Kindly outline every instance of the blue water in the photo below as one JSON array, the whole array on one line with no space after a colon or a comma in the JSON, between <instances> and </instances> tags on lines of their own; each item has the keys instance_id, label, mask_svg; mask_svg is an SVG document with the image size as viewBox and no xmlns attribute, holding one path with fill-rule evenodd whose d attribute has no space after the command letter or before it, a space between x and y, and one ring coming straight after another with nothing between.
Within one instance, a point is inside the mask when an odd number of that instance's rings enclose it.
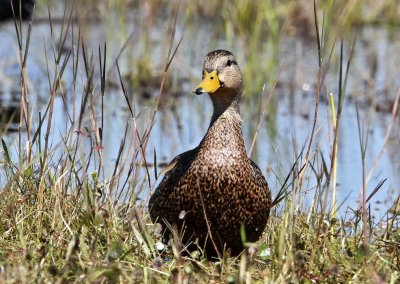
<instances>
[{"instance_id":1,"label":"blue water","mask_svg":"<svg viewBox=\"0 0 400 284\"><path fill-rule=\"evenodd\" d=\"M399 89L400 82L396 72L400 59L397 55L400 45L399 37L382 28L366 28L359 31L354 60L350 70L347 98L344 105L339 134L337 176L338 204L343 204L339 211L344 214L348 207L358 208L362 183L362 167L356 111L354 100L358 98L360 105L360 118L368 137L365 171L369 174L374 161L382 150L386 132L391 120L390 112L376 112L376 106L394 99ZM304 40L288 37L280 41L276 70L283 65L278 87L273 96L273 101L262 122L252 159L256 160L266 177L274 194L278 191L284 179L289 172L296 157L311 135L314 111L317 73L316 49L313 43L304 44ZM203 34L193 35L189 34L182 43L170 70L173 86L181 95L177 96L168 91L164 92L145 154L148 163L153 163L155 150L158 163L167 162L180 153L197 146L206 131L212 111L211 104L207 96L195 96L190 92L200 79L203 56L216 45ZM120 165L126 170L131 163L138 145L135 129L142 135L154 108L154 100L141 99L141 90L131 89L131 100L136 114L141 114L135 119L131 119L121 89L108 89L105 96L103 153L104 166L103 179L110 179L126 123L130 124L126 150ZM370 203L373 213L381 217L399 195L400 183L400 131L397 117L381 159L372 173L367 188L369 193L381 180L388 179ZM37 121L38 111L43 111L49 98L46 60L44 49L48 52L51 75L54 71L52 64L52 45L48 24L34 25L27 68L29 80L33 119ZM0 103L5 106L11 101L18 101L19 76L18 53L14 27L12 23L0 25ZM74 108L79 112L82 90L86 80L81 60L77 82L77 96L74 101L72 83L72 66L70 61L63 79L63 89L66 95L66 107L59 94L56 99L51 144L60 153L54 153L54 160L63 154L63 146L59 139L70 125L67 119L67 109L71 116ZM314 165L319 172L322 167L321 154L329 165L333 142L330 108L327 103L327 96L323 92L319 109L316 132L310 154L316 157ZM258 103L248 97L242 105L245 141L249 150L254 135L258 114ZM85 40L97 61L97 50L110 36L102 25L87 25ZM305 197L300 205L304 209L309 208L317 183L311 168L306 169L301 196ZM326 80L327 91L337 94L337 51ZM165 57L165 49L158 47L156 39L152 71L161 75ZM142 190L141 197L145 198L150 190L143 167L138 172L141 182L129 190ZM123 43L124 34L119 41L107 42L109 66ZM3 137L16 157L17 134L9 134ZM266 97L271 90L275 72L265 75L266 88L262 96ZM244 56L240 48L244 44L236 44L234 50L244 71L247 67L244 63ZM96 80L95 93L97 113L100 122L99 99L100 80ZM90 139L82 136L82 154L91 149ZM93 129L90 118L87 114L82 124L89 129ZM110 72L110 79L118 83L117 71L114 67ZM120 60L123 73L130 67L123 56ZM152 190L157 183L154 178L154 168L150 167ZM148 90L153 98L158 94L157 88L152 88ZM153 31L152 37L159 39L161 31ZM143 49L138 48L135 55L139 57ZM5 185L5 177L1 175L0 184ZM227 43L220 41L218 46L227 47ZM249 89L245 89L245 96L250 97ZM73 44L68 40L67 47ZM268 52L263 56L268 59Z\"/></svg>"}]
</instances>

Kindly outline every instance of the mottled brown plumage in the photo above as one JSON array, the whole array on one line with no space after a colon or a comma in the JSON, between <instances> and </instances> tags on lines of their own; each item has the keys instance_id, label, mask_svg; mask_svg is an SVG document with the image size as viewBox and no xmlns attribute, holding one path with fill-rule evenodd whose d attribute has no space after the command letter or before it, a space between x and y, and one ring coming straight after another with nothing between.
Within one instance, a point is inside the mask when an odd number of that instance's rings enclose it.
<instances>
[{"instance_id":1,"label":"mottled brown plumage","mask_svg":"<svg viewBox=\"0 0 400 284\"><path fill-rule=\"evenodd\" d=\"M242 131L242 122L239 111L239 102L243 87L242 75L235 58L229 51L217 50L209 53L206 57L203 67L203 81L196 90L195 94L209 93L214 106L214 110L210 125L206 134L197 147L181 154L174 158L168 171L150 199L149 206L150 215L153 222L161 223L165 229L166 223L175 224L179 230L184 232L183 240L186 244L197 239L200 246L205 248L208 257L216 256L216 252L210 238L208 229L205 219L206 215L211 231L211 235L219 252L229 248L231 255L238 255L243 249L240 228L244 225L247 241L254 242L258 240L264 229L269 216L271 197L267 182L256 164L247 157ZM186 213L182 220L182 212Z\"/></svg>"}]
</instances>

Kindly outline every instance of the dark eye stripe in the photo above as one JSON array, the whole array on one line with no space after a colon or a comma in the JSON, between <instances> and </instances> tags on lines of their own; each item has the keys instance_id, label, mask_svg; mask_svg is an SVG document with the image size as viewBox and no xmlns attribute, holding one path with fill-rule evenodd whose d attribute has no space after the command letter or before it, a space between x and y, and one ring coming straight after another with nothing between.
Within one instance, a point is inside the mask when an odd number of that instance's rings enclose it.
<instances>
[{"instance_id":1,"label":"dark eye stripe","mask_svg":"<svg viewBox=\"0 0 400 284\"><path fill-rule=\"evenodd\" d=\"M231 66L232 64L237 65L237 62L234 60L228 60L227 62L227 66Z\"/></svg>"}]
</instances>

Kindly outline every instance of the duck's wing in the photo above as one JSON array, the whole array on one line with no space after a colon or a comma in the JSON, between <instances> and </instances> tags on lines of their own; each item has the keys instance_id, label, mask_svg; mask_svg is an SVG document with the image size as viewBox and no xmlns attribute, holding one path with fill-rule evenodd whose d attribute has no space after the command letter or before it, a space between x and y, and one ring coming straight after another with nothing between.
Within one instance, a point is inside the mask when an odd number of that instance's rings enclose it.
<instances>
[{"instance_id":1,"label":"duck's wing","mask_svg":"<svg viewBox=\"0 0 400 284\"><path fill-rule=\"evenodd\" d=\"M180 154L173 159L160 173L159 176L164 175L164 177L161 183L163 183L165 180L170 178L170 177L180 173L184 168L188 168L188 167L192 162L197 152L197 148L196 148L189 150Z\"/></svg>"},{"instance_id":2,"label":"duck's wing","mask_svg":"<svg viewBox=\"0 0 400 284\"><path fill-rule=\"evenodd\" d=\"M259 185L265 187L268 191L269 189L268 184L265 178L257 164L252 160L249 157L248 159L253 172L255 175L256 180L257 180Z\"/></svg>"},{"instance_id":3,"label":"duck's wing","mask_svg":"<svg viewBox=\"0 0 400 284\"><path fill-rule=\"evenodd\" d=\"M154 222L159 216L164 215L172 214L173 209L176 207L174 202L175 202L172 198L173 193L180 180L183 178L190 167L197 154L197 148L190 150L185 152L175 157L163 171L165 172L164 176L162 180L150 198L149 203L149 208L151 217Z\"/></svg>"}]
</instances>

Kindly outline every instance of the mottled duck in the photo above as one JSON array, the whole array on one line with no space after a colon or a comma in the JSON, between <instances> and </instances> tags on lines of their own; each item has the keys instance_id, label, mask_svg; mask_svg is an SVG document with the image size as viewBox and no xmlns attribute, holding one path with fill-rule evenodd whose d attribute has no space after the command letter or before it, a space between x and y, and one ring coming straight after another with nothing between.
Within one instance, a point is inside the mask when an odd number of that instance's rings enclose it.
<instances>
[{"instance_id":1,"label":"mottled duck","mask_svg":"<svg viewBox=\"0 0 400 284\"><path fill-rule=\"evenodd\" d=\"M224 251L230 251L230 256L235 256L243 252L243 231L247 242L255 242L260 238L266 225L270 213L271 197L267 182L259 168L247 155L242 132L242 121L239 110L239 102L242 94L243 84L242 74L235 58L231 52L224 50L216 50L211 52L206 56L203 66L203 80L193 92L198 95L208 93L213 104L213 113L208 130L198 146L175 157L168 167L169 169L151 197L149 203L149 210L152 221L160 223L169 232L168 228L175 226L181 234L183 244L194 242L197 238L197 245L204 248L208 258L220 255Z\"/></svg>"}]
</instances>

